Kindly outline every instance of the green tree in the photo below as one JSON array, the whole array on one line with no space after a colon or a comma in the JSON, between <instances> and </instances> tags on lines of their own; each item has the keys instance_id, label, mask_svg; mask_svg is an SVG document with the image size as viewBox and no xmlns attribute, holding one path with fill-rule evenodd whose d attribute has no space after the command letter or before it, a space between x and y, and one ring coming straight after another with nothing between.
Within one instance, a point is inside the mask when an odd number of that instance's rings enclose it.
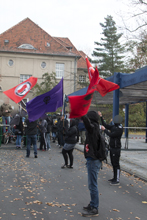
<instances>
[{"instance_id":1,"label":"green tree","mask_svg":"<svg viewBox=\"0 0 147 220\"><path fill-rule=\"evenodd\" d=\"M108 76L110 76L114 74L114 72L123 72L124 66L124 61L122 60L124 57L123 55L125 51L125 47L120 45L119 41L123 34L122 33L118 34L117 35L117 30L115 21L114 21L112 16L108 15L105 19L105 23L100 23L101 26L103 30L102 35L103 33L104 37L102 37L100 42L95 42L95 43L97 46L93 52L92 56L93 56L98 59L94 59L92 62L98 65L98 67L100 74L107 77Z\"/></svg>"},{"instance_id":2,"label":"green tree","mask_svg":"<svg viewBox=\"0 0 147 220\"><path fill-rule=\"evenodd\" d=\"M139 103L130 105L129 108L129 127L145 127L146 123L146 112L145 107L146 103L145 102L143 103Z\"/></svg>"},{"instance_id":3,"label":"green tree","mask_svg":"<svg viewBox=\"0 0 147 220\"><path fill-rule=\"evenodd\" d=\"M45 93L49 91L56 86L58 82L57 83L56 77L56 73L52 72L51 74L45 73L42 75L42 82L40 84L38 83L37 82L33 89L33 95L34 97Z\"/></svg>"}]
</instances>

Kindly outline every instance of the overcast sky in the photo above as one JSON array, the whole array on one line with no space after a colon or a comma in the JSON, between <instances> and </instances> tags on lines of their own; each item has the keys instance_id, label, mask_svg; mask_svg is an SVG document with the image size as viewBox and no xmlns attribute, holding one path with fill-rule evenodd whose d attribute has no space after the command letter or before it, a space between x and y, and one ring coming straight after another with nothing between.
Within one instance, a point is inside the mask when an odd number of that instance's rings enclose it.
<instances>
[{"instance_id":1,"label":"overcast sky","mask_svg":"<svg viewBox=\"0 0 147 220\"><path fill-rule=\"evenodd\" d=\"M104 19L107 15L111 15L118 26L122 27L123 25L122 19L120 15L121 14L125 15L128 9L128 0L73 0L27 0L23 1L17 0L7 0L1 2L0 7L0 34L7 30L18 23L24 19L28 17L37 24L49 34L52 36L61 37L68 37L74 45L78 50L82 50L90 56L94 48L94 41L99 41L102 35L100 35L102 31L101 27L99 23L104 23Z\"/></svg>"}]
</instances>

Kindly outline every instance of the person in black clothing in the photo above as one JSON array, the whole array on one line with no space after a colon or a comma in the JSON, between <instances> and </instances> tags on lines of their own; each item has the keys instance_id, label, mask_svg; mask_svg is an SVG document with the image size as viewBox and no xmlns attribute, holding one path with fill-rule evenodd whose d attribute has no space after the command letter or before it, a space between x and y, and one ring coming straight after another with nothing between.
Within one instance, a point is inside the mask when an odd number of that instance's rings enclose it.
<instances>
[{"instance_id":1,"label":"person in black clothing","mask_svg":"<svg viewBox=\"0 0 147 220\"><path fill-rule=\"evenodd\" d=\"M21 148L21 141L23 134L23 129L22 116L20 116L17 114L19 118L19 125L18 123L15 127L15 133L17 138L16 141L16 148Z\"/></svg>"},{"instance_id":2,"label":"person in black clothing","mask_svg":"<svg viewBox=\"0 0 147 220\"><path fill-rule=\"evenodd\" d=\"M113 178L109 180L111 185L119 185L120 177L120 165L119 163L121 151L121 139L123 132L123 128L121 124L123 119L120 115L116 115L114 118L114 125L106 124L107 123L103 120L102 113L98 111L98 113L101 118L102 124L101 128L110 138L110 144L109 142L110 148L110 158L113 169Z\"/></svg>"},{"instance_id":3,"label":"person in black clothing","mask_svg":"<svg viewBox=\"0 0 147 220\"><path fill-rule=\"evenodd\" d=\"M72 168L73 168L73 151L75 146L78 141L78 129L76 125L76 121L73 119L71 119L70 122L70 127L67 131L64 127L65 137L65 143L63 147L62 152L64 158L65 164L60 168L67 168L65 167ZM70 160L70 165L68 165L68 155Z\"/></svg>"},{"instance_id":4,"label":"person in black clothing","mask_svg":"<svg viewBox=\"0 0 147 220\"><path fill-rule=\"evenodd\" d=\"M58 133L59 143L60 147L64 146L65 141L64 136L65 138L64 131L68 129L68 123L67 119L64 119L64 116L61 116L61 118L58 124Z\"/></svg>"},{"instance_id":5,"label":"person in black clothing","mask_svg":"<svg viewBox=\"0 0 147 220\"><path fill-rule=\"evenodd\" d=\"M55 143L57 135L58 128L57 125L57 121L56 119L53 123L52 128L52 135L53 143Z\"/></svg>"},{"instance_id":6,"label":"person in black clothing","mask_svg":"<svg viewBox=\"0 0 147 220\"><path fill-rule=\"evenodd\" d=\"M47 150L51 150L50 138L51 124L51 120L48 116L46 119L47 123L47 130L45 135L47 147Z\"/></svg>"},{"instance_id":7,"label":"person in black clothing","mask_svg":"<svg viewBox=\"0 0 147 220\"><path fill-rule=\"evenodd\" d=\"M37 158L37 120L32 122L28 121L30 120L28 119L27 118L25 122L27 127L26 128L26 132L27 144L26 157L29 157L30 155L30 151L31 143L33 144L34 152L34 157Z\"/></svg>"},{"instance_id":8,"label":"person in black clothing","mask_svg":"<svg viewBox=\"0 0 147 220\"><path fill-rule=\"evenodd\" d=\"M39 128L40 134L40 150L45 151L47 150L46 136L47 128L47 121L44 119L40 119L39 124L36 126ZM44 146L44 150L43 148Z\"/></svg>"},{"instance_id":9,"label":"person in black clothing","mask_svg":"<svg viewBox=\"0 0 147 220\"><path fill-rule=\"evenodd\" d=\"M98 149L99 137L100 132L99 127L99 117L97 112L95 111L89 111L87 114L87 115L81 117L82 121L83 120L86 130L86 138L84 146L84 155L86 159L87 162L86 163L88 175L88 187L90 192L90 196L91 200L88 206L82 208L87 212L82 213L82 216L85 217L89 217L98 216L99 200L98 184L97 182L98 178L98 174L101 167L101 162L95 155L95 151Z\"/></svg>"}]
</instances>

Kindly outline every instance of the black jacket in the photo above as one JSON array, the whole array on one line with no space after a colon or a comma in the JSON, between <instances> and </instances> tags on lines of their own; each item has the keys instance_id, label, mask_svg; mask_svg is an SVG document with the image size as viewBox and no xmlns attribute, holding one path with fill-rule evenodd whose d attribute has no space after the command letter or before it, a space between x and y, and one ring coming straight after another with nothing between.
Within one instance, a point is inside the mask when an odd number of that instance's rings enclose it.
<instances>
[{"instance_id":1,"label":"black jacket","mask_svg":"<svg viewBox=\"0 0 147 220\"><path fill-rule=\"evenodd\" d=\"M97 159L95 155L96 148L97 150L98 148L99 138L99 134L100 134L98 121L90 120L87 116L87 115L83 116L80 118L83 120L86 130L86 139L84 147L84 154L85 158L90 157L94 159Z\"/></svg>"},{"instance_id":2,"label":"black jacket","mask_svg":"<svg viewBox=\"0 0 147 220\"><path fill-rule=\"evenodd\" d=\"M20 121L18 125L16 125L16 129L18 129L20 133L17 133L22 136L23 134L23 128L22 117L20 115Z\"/></svg>"},{"instance_id":3,"label":"black jacket","mask_svg":"<svg viewBox=\"0 0 147 220\"><path fill-rule=\"evenodd\" d=\"M121 138L123 133L123 129L122 125L118 124L110 125L111 124L106 124L102 117L101 116L102 124L106 129L104 131L110 138L110 143L109 141L110 148L120 149L121 147Z\"/></svg>"},{"instance_id":4,"label":"black jacket","mask_svg":"<svg viewBox=\"0 0 147 220\"><path fill-rule=\"evenodd\" d=\"M63 120L59 120L59 122L57 126L58 128L58 132L62 134L64 134L64 130L68 131L67 130L68 128L68 123L67 119L64 119L64 123ZM62 128L64 127L65 129ZM63 126L63 125L64 125L65 126Z\"/></svg>"},{"instance_id":5,"label":"black jacket","mask_svg":"<svg viewBox=\"0 0 147 220\"><path fill-rule=\"evenodd\" d=\"M72 120L71 123L70 128L68 130L64 129L65 131L65 143L72 144L76 144L77 143L78 129L76 125L76 124L75 120Z\"/></svg>"},{"instance_id":6,"label":"black jacket","mask_svg":"<svg viewBox=\"0 0 147 220\"><path fill-rule=\"evenodd\" d=\"M26 128L26 135L36 135L37 133L37 120L32 122L29 122L29 120L27 118L25 122L27 127Z\"/></svg>"}]
</instances>

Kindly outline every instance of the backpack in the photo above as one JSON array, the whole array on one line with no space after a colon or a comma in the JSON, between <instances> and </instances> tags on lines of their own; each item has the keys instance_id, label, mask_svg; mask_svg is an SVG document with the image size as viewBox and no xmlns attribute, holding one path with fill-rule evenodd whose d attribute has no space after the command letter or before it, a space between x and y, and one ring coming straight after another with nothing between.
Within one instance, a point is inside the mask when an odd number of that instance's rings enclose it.
<instances>
[{"instance_id":1,"label":"backpack","mask_svg":"<svg viewBox=\"0 0 147 220\"><path fill-rule=\"evenodd\" d=\"M108 145L105 140L105 138L100 132L99 137L98 147L96 151L96 156L100 161L104 161L105 160L107 164L108 149Z\"/></svg>"}]
</instances>

